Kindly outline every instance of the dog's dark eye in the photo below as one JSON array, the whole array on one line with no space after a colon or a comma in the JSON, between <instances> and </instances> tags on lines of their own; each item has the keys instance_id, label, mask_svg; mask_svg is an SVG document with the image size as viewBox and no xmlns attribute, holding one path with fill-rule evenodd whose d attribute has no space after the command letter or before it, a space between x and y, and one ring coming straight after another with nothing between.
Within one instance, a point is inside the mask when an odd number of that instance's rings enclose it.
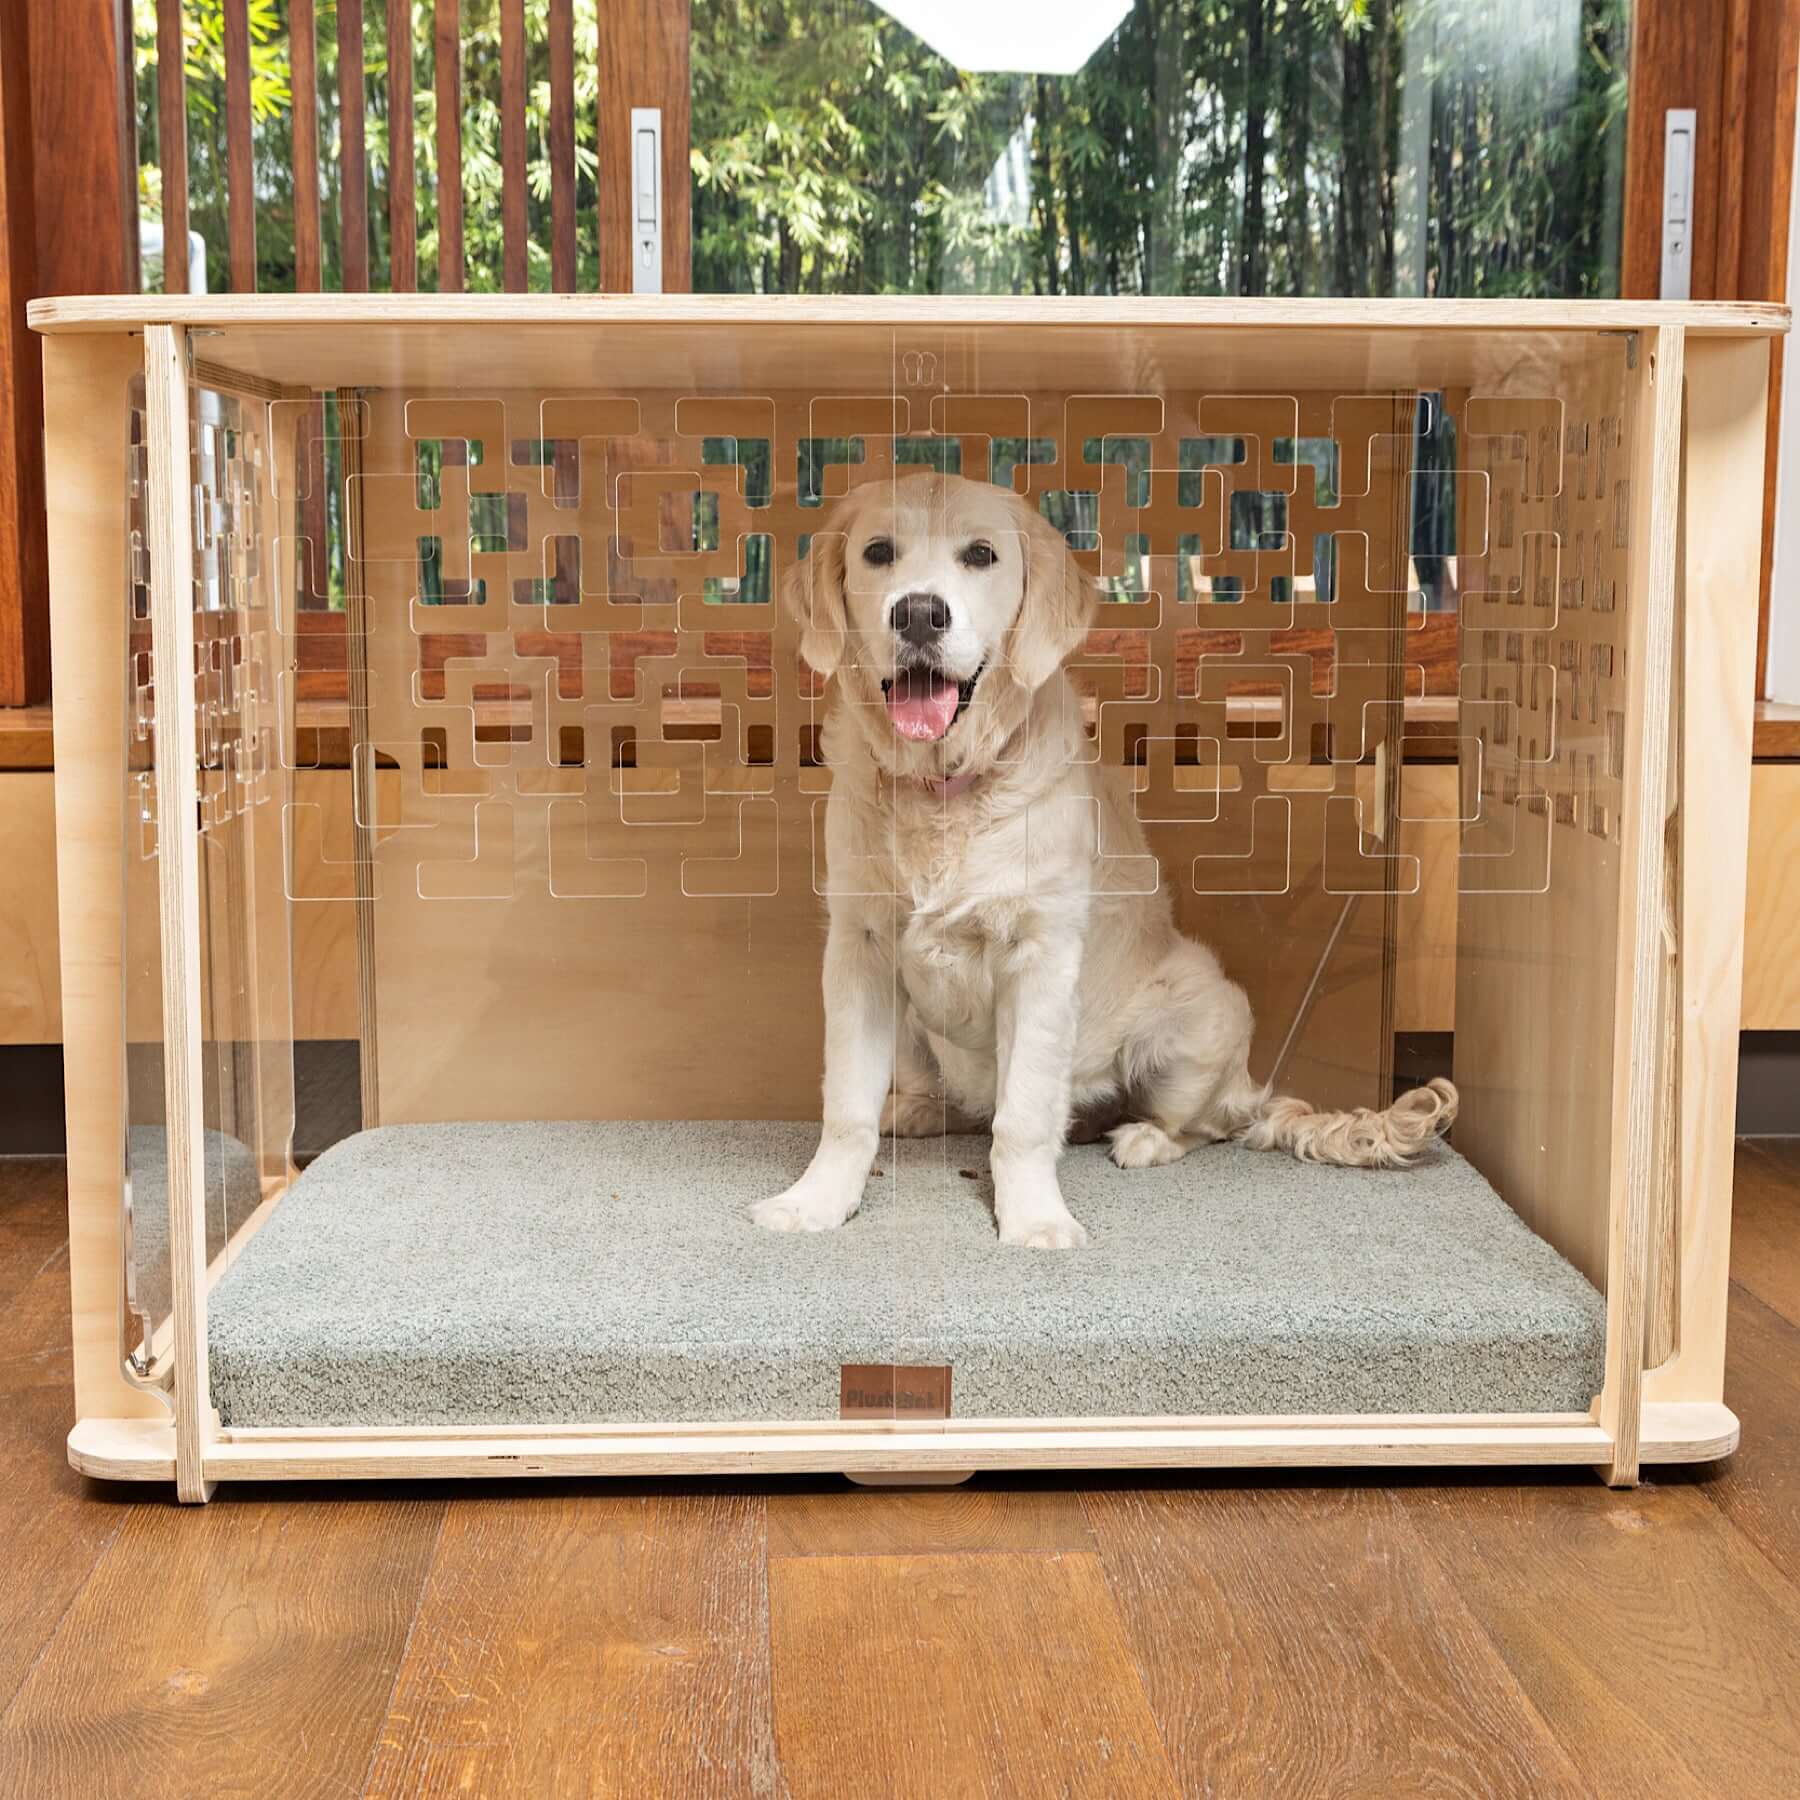
<instances>
[{"instance_id":1,"label":"dog's dark eye","mask_svg":"<svg viewBox=\"0 0 1800 1800\"><path fill-rule=\"evenodd\" d=\"M866 544L863 553L863 559L867 565L879 567L891 565L895 559L895 547L892 540L885 538L875 538Z\"/></svg>"},{"instance_id":2,"label":"dog's dark eye","mask_svg":"<svg viewBox=\"0 0 1800 1800\"><path fill-rule=\"evenodd\" d=\"M959 559L965 567L973 569L987 569L997 562L997 555L992 545L984 541L978 541L967 546L962 552Z\"/></svg>"}]
</instances>

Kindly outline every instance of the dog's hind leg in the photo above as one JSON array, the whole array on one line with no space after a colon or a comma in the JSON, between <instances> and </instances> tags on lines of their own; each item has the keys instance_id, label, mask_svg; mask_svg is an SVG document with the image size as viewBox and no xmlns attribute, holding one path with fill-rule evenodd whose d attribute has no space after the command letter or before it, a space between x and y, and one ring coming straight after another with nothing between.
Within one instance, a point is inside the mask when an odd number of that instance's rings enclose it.
<instances>
[{"instance_id":1,"label":"dog's hind leg","mask_svg":"<svg viewBox=\"0 0 1800 1800\"><path fill-rule=\"evenodd\" d=\"M1178 1160L1195 1147L1229 1136L1239 1122L1221 1123L1227 1097L1249 1087L1246 1059L1254 1020L1242 991L1224 979L1209 951L1184 940L1163 960L1141 1026L1121 1049L1121 1074L1135 1118L1109 1132L1112 1159L1124 1169L1162 1166Z\"/></svg>"},{"instance_id":2,"label":"dog's hind leg","mask_svg":"<svg viewBox=\"0 0 1800 1800\"><path fill-rule=\"evenodd\" d=\"M907 1005L896 1027L894 1084L884 1104L879 1127L883 1137L924 1137L944 1135L950 1123L943 1094L941 1075L925 1034L911 1005Z\"/></svg>"},{"instance_id":3,"label":"dog's hind leg","mask_svg":"<svg viewBox=\"0 0 1800 1800\"><path fill-rule=\"evenodd\" d=\"M1113 1162L1126 1169L1160 1166L1175 1162L1200 1145L1216 1142L1232 1133L1209 1122L1217 1113L1221 1089L1232 1086L1232 1070L1196 1057L1181 1056L1157 1070L1142 1092L1141 1102L1134 1110L1146 1115L1115 1127L1108 1134Z\"/></svg>"},{"instance_id":4,"label":"dog's hind leg","mask_svg":"<svg viewBox=\"0 0 1800 1800\"><path fill-rule=\"evenodd\" d=\"M1234 1137L1254 1149L1286 1151L1300 1160L1364 1168L1401 1168L1454 1122L1459 1102L1456 1087L1442 1078L1403 1095L1388 1108L1322 1112L1301 1099L1276 1094L1251 1078L1247 1064L1254 1020L1243 992L1224 979L1207 951L1185 943L1167 957L1159 971L1157 1003L1146 1011L1146 1025L1121 1051L1138 1121L1111 1132L1113 1160L1126 1169L1172 1163L1200 1144Z\"/></svg>"}]
</instances>

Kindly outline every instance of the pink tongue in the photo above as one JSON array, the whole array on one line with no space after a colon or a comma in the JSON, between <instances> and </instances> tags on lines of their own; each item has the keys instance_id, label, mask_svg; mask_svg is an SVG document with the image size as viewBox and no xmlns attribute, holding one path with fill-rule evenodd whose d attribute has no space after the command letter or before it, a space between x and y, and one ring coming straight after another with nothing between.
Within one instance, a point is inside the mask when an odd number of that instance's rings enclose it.
<instances>
[{"instance_id":1,"label":"pink tongue","mask_svg":"<svg viewBox=\"0 0 1800 1800\"><path fill-rule=\"evenodd\" d=\"M912 671L897 674L887 694L886 704L896 731L904 737L916 741L936 741L947 732L954 719L959 700L958 684L944 676Z\"/></svg>"}]
</instances>

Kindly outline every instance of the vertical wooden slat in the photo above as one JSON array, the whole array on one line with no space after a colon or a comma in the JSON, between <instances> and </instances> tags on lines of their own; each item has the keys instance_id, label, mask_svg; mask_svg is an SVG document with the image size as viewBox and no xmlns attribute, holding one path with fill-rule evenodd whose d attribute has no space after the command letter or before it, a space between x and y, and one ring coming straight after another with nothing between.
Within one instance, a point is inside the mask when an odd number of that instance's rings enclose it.
<instances>
[{"instance_id":1,"label":"vertical wooden slat","mask_svg":"<svg viewBox=\"0 0 1800 1800\"><path fill-rule=\"evenodd\" d=\"M158 122L164 240L164 292L185 294L189 286L187 247L188 227L188 173L184 65L184 40L180 0L157 0Z\"/></svg>"},{"instance_id":2,"label":"vertical wooden slat","mask_svg":"<svg viewBox=\"0 0 1800 1800\"><path fill-rule=\"evenodd\" d=\"M36 292L36 233L28 51L28 18L22 7L0 7L0 705L26 705L45 698L49 687L49 647L43 466L40 439L44 423L40 348L27 327L26 305Z\"/></svg>"},{"instance_id":3,"label":"vertical wooden slat","mask_svg":"<svg viewBox=\"0 0 1800 1800\"><path fill-rule=\"evenodd\" d=\"M362 0L341 0L338 9L340 122L341 238L342 282L346 292L366 292L368 287L367 174L364 105L364 40Z\"/></svg>"},{"instance_id":4,"label":"vertical wooden slat","mask_svg":"<svg viewBox=\"0 0 1800 1800\"><path fill-rule=\"evenodd\" d=\"M1786 298L1796 101L1800 80L1800 7L1785 5L1751 9L1747 141L1769 147L1768 154L1747 154L1744 159L1744 220L1739 268L1739 298L1781 301ZM1770 403L1765 433L1763 532L1756 667L1756 694L1765 695L1779 452L1784 341L1778 339L1771 345Z\"/></svg>"},{"instance_id":5,"label":"vertical wooden slat","mask_svg":"<svg viewBox=\"0 0 1800 1800\"><path fill-rule=\"evenodd\" d=\"M52 641L53 679L63 738L56 746L57 922L64 995L62 1038L66 1060L67 1178L70 1205L69 1266L77 1418L132 1417L169 1425L165 1401L126 1382L119 1348L124 1278L122 1197L124 1093L125 848L128 739L120 693L127 649L128 501L122 466L121 399L131 378L144 374L143 344L122 332L48 335L41 340L46 398L44 440L50 578L59 598ZM130 925L134 948L147 920Z\"/></svg>"},{"instance_id":6,"label":"vertical wooden slat","mask_svg":"<svg viewBox=\"0 0 1800 1800\"><path fill-rule=\"evenodd\" d=\"M356 389L337 390L340 462L343 482L347 645L346 665L354 829L353 867L357 953L361 1123L365 1131L380 1124L377 957L375 950L375 888L376 754L370 726L369 605L366 576L363 470L366 403Z\"/></svg>"},{"instance_id":7,"label":"vertical wooden slat","mask_svg":"<svg viewBox=\"0 0 1800 1800\"><path fill-rule=\"evenodd\" d=\"M132 66L130 25L122 0L5 0L9 25L7 126L17 163L6 179L24 178L30 195L15 190L7 279L20 299L61 294L133 293L138 289L137 188L132 108L125 103ZM10 571L0 577L0 635L9 647L0 659L0 701L34 705L50 698L48 587L43 579ZM41 346L22 338L7 365L12 369L13 441L20 446L21 509L12 527L27 541L43 508L41 460L46 424L37 386ZM31 551L21 551L28 571Z\"/></svg>"},{"instance_id":8,"label":"vertical wooden slat","mask_svg":"<svg viewBox=\"0 0 1800 1800\"><path fill-rule=\"evenodd\" d=\"M1656 298L1660 290L1664 117L1670 107L1694 107L1697 113L1697 136L1694 148L1693 299L1711 298L1717 216L1710 199L1717 187L1720 87L1723 69L1723 0L1633 0L1630 47L1630 103L1627 113L1619 293L1626 298Z\"/></svg>"},{"instance_id":9,"label":"vertical wooden slat","mask_svg":"<svg viewBox=\"0 0 1800 1800\"><path fill-rule=\"evenodd\" d=\"M108 95L111 124L110 136L117 172L111 184L111 195L121 230L116 242L123 267L122 292L141 292L140 217L133 0L110 0L110 31L101 33L103 47L112 52ZM40 242L40 274L43 249Z\"/></svg>"},{"instance_id":10,"label":"vertical wooden slat","mask_svg":"<svg viewBox=\"0 0 1800 1800\"><path fill-rule=\"evenodd\" d=\"M1635 1485L1639 1471L1650 1227L1660 1093L1657 996L1663 951L1667 790L1681 464L1685 335L1678 325L1644 334L1639 351L1631 487L1634 518L1630 570L1628 667L1635 669L1626 715L1627 773L1624 783L1619 905L1627 927L1620 934L1615 1005L1614 1137L1606 1282L1607 1318L1605 1377L1598 1420L1614 1445L1606 1477L1611 1485Z\"/></svg>"},{"instance_id":11,"label":"vertical wooden slat","mask_svg":"<svg viewBox=\"0 0 1800 1800\"><path fill-rule=\"evenodd\" d=\"M502 210L504 241L504 287L511 292L524 291L528 284L528 227L526 203L526 91L524 61L524 0L501 0L501 98Z\"/></svg>"},{"instance_id":12,"label":"vertical wooden slat","mask_svg":"<svg viewBox=\"0 0 1800 1800\"><path fill-rule=\"evenodd\" d=\"M387 0L387 36L389 79L389 175L390 289L395 292L414 292L417 284L413 74L413 39L411 0Z\"/></svg>"},{"instance_id":13,"label":"vertical wooden slat","mask_svg":"<svg viewBox=\"0 0 1800 1800\"><path fill-rule=\"evenodd\" d=\"M551 170L551 254L553 290L560 293L574 292L577 284L576 183L574 103L573 0L550 0L548 21L550 85L549 150Z\"/></svg>"},{"instance_id":14,"label":"vertical wooden slat","mask_svg":"<svg viewBox=\"0 0 1800 1800\"><path fill-rule=\"evenodd\" d=\"M1675 1134L1681 1164L1676 1355L1645 1377L1645 1402L1714 1402L1723 1396L1731 1267L1730 1221L1741 999L1745 993L1745 907L1752 813L1753 673L1760 538L1751 526L1761 499L1769 361L1766 341L1693 338L1687 345L1687 413L1679 567L1683 598L1676 707L1681 711L1679 805L1688 825L1674 909L1679 920L1678 1125Z\"/></svg>"},{"instance_id":15,"label":"vertical wooden slat","mask_svg":"<svg viewBox=\"0 0 1800 1800\"><path fill-rule=\"evenodd\" d=\"M294 225L296 288L301 292L318 292L322 285L320 202L320 167L317 124L316 22L314 0L290 0L289 20L292 103L292 142L294 165Z\"/></svg>"},{"instance_id":16,"label":"vertical wooden slat","mask_svg":"<svg viewBox=\"0 0 1800 1800\"><path fill-rule=\"evenodd\" d=\"M600 286L605 292L632 290L632 189L630 115L633 107L658 107L662 113L663 292L685 292L691 289L690 226L690 91L689 6L686 0L612 0L600 10L598 29L598 117Z\"/></svg>"},{"instance_id":17,"label":"vertical wooden slat","mask_svg":"<svg viewBox=\"0 0 1800 1800\"><path fill-rule=\"evenodd\" d=\"M252 155L248 0L223 0L223 35L226 72L226 111L229 263L232 292L245 293L256 291L255 193Z\"/></svg>"},{"instance_id":18,"label":"vertical wooden slat","mask_svg":"<svg viewBox=\"0 0 1800 1800\"><path fill-rule=\"evenodd\" d=\"M443 292L462 291L464 283L463 214L461 175L461 49L459 0L435 0L434 41L434 81L437 111L436 130L438 242L438 287Z\"/></svg>"},{"instance_id":19,"label":"vertical wooden slat","mask_svg":"<svg viewBox=\"0 0 1800 1800\"><path fill-rule=\"evenodd\" d=\"M1724 27L1725 39L1720 93L1721 137L1716 205L1718 214L1712 293L1716 299L1744 298L1741 284L1747 144L1751 0L1729 0Z\"/></svg>"},{"instance_id":20,"label":"vertical wooden slat","mask_svg":"<svg viewBox=\"0 0 1800 1800\"><path fill-rule=\"evenodd\" d=\"M34 50L30 70L39 295L134 293L138 290L138 216L130 12L124 0L23 0Z\"/></svg>"},{"instance_id":21,"label":"vertical wooden slat","mask_svg":"<svg viewBox=\"0 0 1800 1800\"><path fill-rule=\"evenodd\" d=\"M146 423L150 504L149 525L162 988L165 1058L165 1114L173 1306L177 1492L185 1502L211 1497L202 1467L210 1426L205 1276L206 1255L198 809L194 680L192 485L186 333L182 328L155 324L145 327Z\"/></svg>"}]
</instances>

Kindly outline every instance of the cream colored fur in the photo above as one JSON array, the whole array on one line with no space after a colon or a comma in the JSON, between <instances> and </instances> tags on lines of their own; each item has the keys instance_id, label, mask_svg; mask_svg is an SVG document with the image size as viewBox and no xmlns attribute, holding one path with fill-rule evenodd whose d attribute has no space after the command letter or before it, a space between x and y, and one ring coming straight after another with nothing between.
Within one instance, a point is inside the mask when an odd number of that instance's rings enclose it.
<instances>
[{"instance_id":1,"label":"cream colored fur","mask_svg":"<svg viewBox=\"0 0 1800 1800\"><path fill-rule=\"evenodd\" d=\"M1084 642L1096 595L1057 531L1028 503L990 484L923 475L861 487L836 508L784 584L784 601L800 616L804 659L836 684L821 743L834 776L825 819L829 920L824 972L826 1051L822 1141L794 1186L754 1208L756 1222L780 1230L832 1229L858 1209L882 1134L927 1135L959 1121L991 1127L996 1214L1003 1242L1040 1247L1077 1247L1087 1235L1063 1202L1055 1169L1073 1114L1114 1105L1132 1118L1111 1133L1113 1160L1126 1169L1173 1162L1195 1146L1231 1137L1310 1160L1374 1168L1400 1165L1455 1119L1456 1089L1438 1080L1380 1112L1322 1113L1271 1092L1248 1073L1252 1009L1208 948L1178 933L1134 813L1125 771L1099 766L1063 662ZM965 711L938 742L912 743L895 732L881 694L901 652L889 611L901 595L939 595L951 613L937 653L952 678L980 677ZM928 782L972 775L968 789L946 796ZM992 547L992 567L969 567L970 543Z\"/></svg>"}]
</instances>

